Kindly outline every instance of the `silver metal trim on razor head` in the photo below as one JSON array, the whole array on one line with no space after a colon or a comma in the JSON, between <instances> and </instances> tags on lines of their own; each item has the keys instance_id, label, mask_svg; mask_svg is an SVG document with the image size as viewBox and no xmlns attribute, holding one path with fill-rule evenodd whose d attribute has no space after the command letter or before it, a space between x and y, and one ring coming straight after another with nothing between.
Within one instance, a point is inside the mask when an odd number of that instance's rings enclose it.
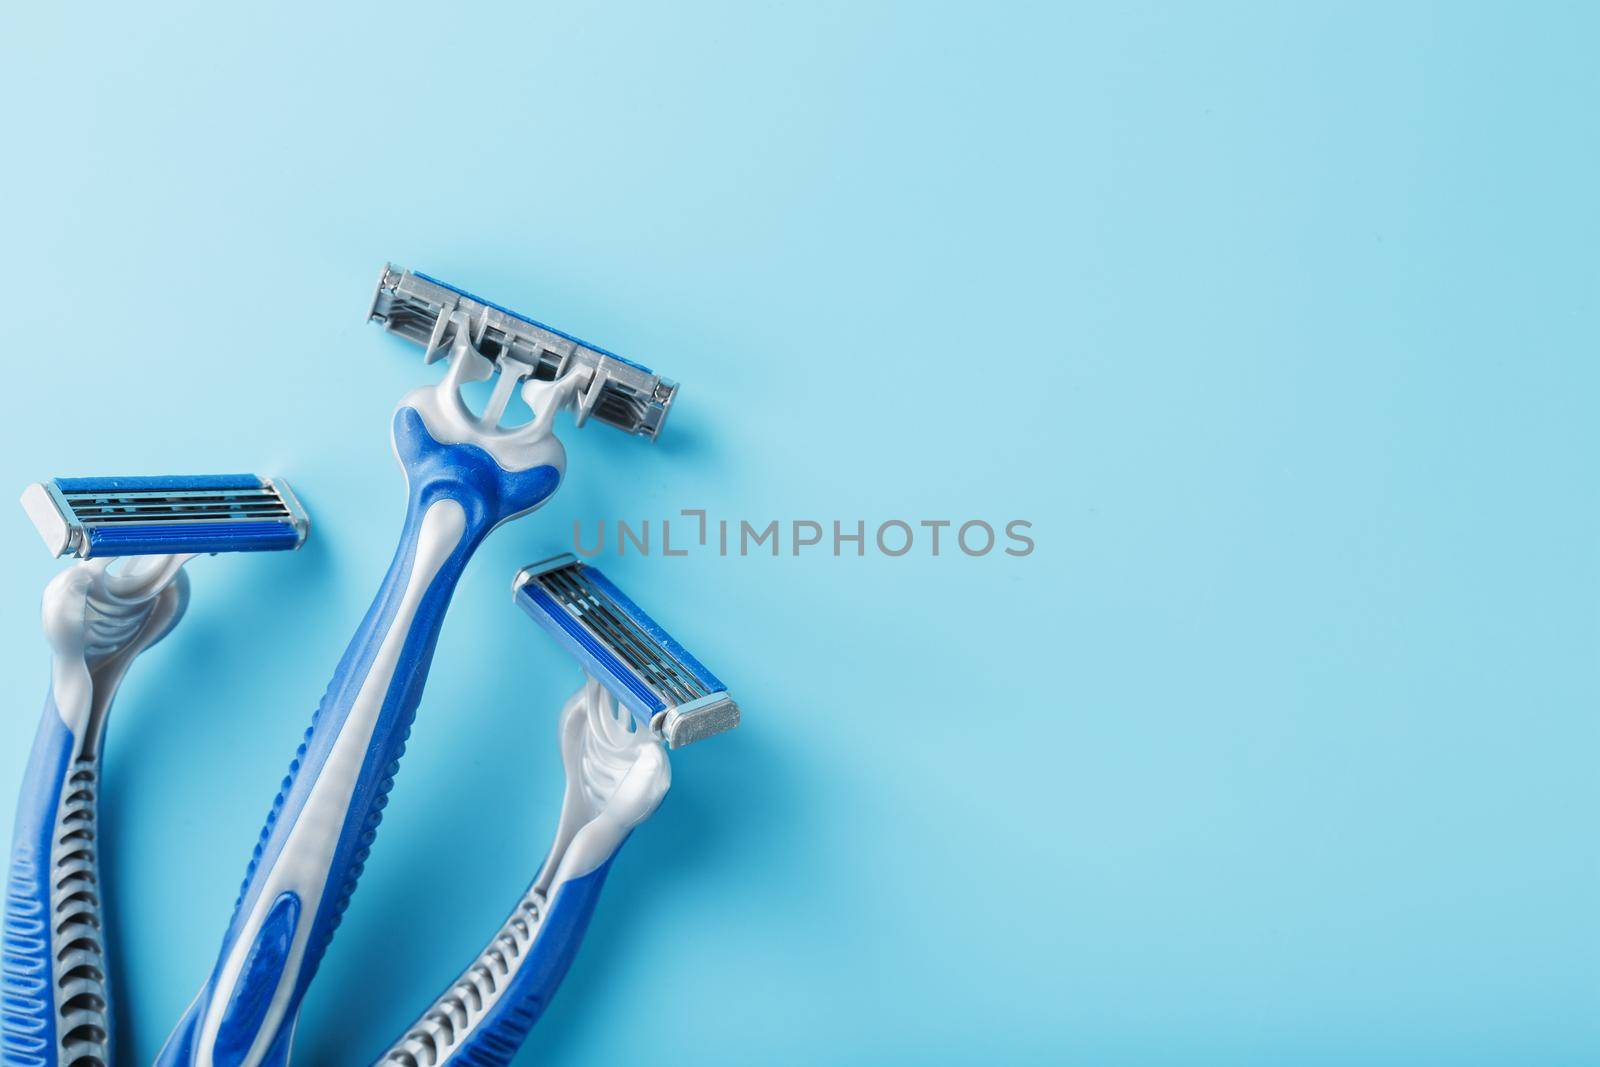
<instances>
[{"instance_id":1,"label":"silver metal trim on razor head","mask_svg":"<svg viewBox=\"0 0 1600 1067\"><path fill-rule=\"evenodd\" d=\"M510 359L534 368L532 379L553 381L574 366L591 370L591 380L578 402L576 423L581 426L589 417L654 441L659 434L678 388L676 383L624 358L426 276L386 263L379 276L366 319L379 322L389 331L423 346L425 362L431 362L448 352L455 335L454 319L457 312L469 322L474 346L491 359Z\"/></svg>"},{"instance_id":2,"label":"silver metal trim on razor head","mask_svg":"<svg viewBox=\"0 0 1600 1067\"><path fill-rule=\"evenodd\" d=\"M725 692L707 696L691 703L671 708L660 716L661 724L652 723L652 728L666 740L668 747L674 749L733 729L740 724L740 710L734 700Z\"/></svg>"},{"instance_id":3,"label":"silver metal trim on razor head","mask_svg":"<svg viewBox=\"0 0 1600 1067\"><path fill-rule=\"evenodd\" d=\"M307 538L310 528L310 519L288 482L284 479L272 477L264 480L266 485L277 493L289 515L289 520L298 533L302 544Z\"/></svg>"},{"instance_id":4,"label":"silver metal trim on razor head","mask_svg":"<svg viewBox=\"0 0 1600 1067\"><path fill-rule=\"evenodd\" d=\"M83 525L78 522L53 482L29 483L21 497L21 505L53 556L57 557L77 552L84 538Z\"/></svg>"},{"instance_id":5,"label":"silver metal trim on razor head","mask_svg":"<svg viewBox=\"0 0 1600 1067\"><path fill-rule=\"evenodd\" d=\"M573 553L563 553L539 562L527 565L517 571L513 581L512 588L514 594L530 581L544 574L570 565L578 561Z\"/></svg>"}]
</instances>

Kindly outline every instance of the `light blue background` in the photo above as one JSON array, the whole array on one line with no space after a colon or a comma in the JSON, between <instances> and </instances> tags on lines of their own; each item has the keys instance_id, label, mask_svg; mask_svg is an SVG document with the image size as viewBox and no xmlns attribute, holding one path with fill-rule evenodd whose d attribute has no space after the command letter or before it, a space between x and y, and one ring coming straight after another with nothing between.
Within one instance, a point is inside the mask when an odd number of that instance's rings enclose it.
<instances>
[{"instance_id":1,"label":"light blue background","mask_svg":"<svg viewBox=\"0 0 1600 1067\"><path fill-rule=\"evenodd\" d=\"M126 1062L147 1063L210 967L252 842L299 734L389 557L403 494L386 435L392 405L438 372L360 317L383 259L428 270L652 364L684 384L657 448L604 429L567 432L570 482L543 513L495 535L460 590L380 842L302 1018L299 1063L342 1067L375 1055L477 949L543 856L560 794L554 712L578 673L508 602L514 568L568 545L574 518L657 517L696 506L733 518L1033 520L1039 549L1030 558L623 558L606 568L731 683L747 714L740 732L676 755L673 793L620 860L579 963L518 1062L577 1064L1579 1064L1600 1060L1600 867L1597 863L1597 259L1597 18L1591 5L917 5L665 5L9 7L0 21L7 368L0 488L58 474L260 471L290 476L317 523L300 555L196 561L192 616L133 672L112 719L104 828ZM15 509L1 525L4 660L15 712L0 719L0 816L7 818L47 676L34 605L55 564Z\"/></svg>"}]
</instances>

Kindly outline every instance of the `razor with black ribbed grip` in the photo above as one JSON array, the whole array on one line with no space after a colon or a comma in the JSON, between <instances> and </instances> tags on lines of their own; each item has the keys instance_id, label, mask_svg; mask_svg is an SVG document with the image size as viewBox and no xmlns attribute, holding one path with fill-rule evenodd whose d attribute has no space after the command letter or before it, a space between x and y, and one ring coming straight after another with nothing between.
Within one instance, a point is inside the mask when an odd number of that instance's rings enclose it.
<instances>
[{"instance_id":1,"label":"razor with black ribbed grip","mask_svg":"<svg viewBox=\"0 0 1600 1067\"><path fill-rule=\"evenodd\" d=\"M514 600L581 663L587 681L565 704L558 725L566 788L556 835L541 870L481 952L378 1061L378 1067L499 1067L508 1064L551 1000L579 950L610 868L630 833L655 811L671 785L671 766L665 751L735 727L740 711L722 682L596 568L565 554L521 570L514 583Z\"/></svg>"},{"instance_id":2,"label":"razor with black ribbed grip","mask_svg":"<svg viewBox=\"0 0 1600 1067\"><path fill-rule=\"evenodd\" d=\"M112 1064L112 998L106 961L98 849L101 755L111 700L134 657L167 635L186 609L189 582L181 567L196 554L296 549L306 538L310 523L286 483L247 475L60 479L28 486L21 504L53 554L79 558L46 586L43 607L44 630L52 651L51 686L24 778L16 817L7 886L0 984L0 1061L11 1067L85 1067Z\"/></svg>"}]
</instances>

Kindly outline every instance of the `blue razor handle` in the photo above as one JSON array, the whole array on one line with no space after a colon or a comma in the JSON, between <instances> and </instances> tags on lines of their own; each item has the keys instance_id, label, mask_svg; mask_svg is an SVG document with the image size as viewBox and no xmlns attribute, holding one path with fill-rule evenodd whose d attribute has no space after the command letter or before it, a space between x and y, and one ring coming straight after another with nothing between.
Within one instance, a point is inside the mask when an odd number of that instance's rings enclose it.
<instances>
[{"instance_id":1,"label":"blue razor handle","mask_svg":"<svg viewBox=\"0 0 1600 1067\"><path fill-rule=\"evenodd\" d=\"M613 862L634 829L656 810L670 786L671 768L665 750L646 727L632 724L632 713L593 676L564 706L560 723L561 755L566 774L566 788L555 840L537 877L478 956L377 1062L383 1067L484 1067L507 1064L544 1011L573 962Z\"/></svg>"},{"instance_id":2,"label":"blue razor handle","mask_svg":"<svg viewBox=\"0 0 1600 1067\"><path fill-rule=\"evenodd\" d=\"M342 658L266 819L213 972L156 1060L161 1067L250 1067L286 1064L301 1002L355 888L374 839L420 698L447 606L470 556L495 525L536 508L554 493L562 477L565 456L554 436L518 453L527 466L497 462L495 439L429 429L443 421L426 400L406 400L395 413L394 447L409 482L403 535L378 593Z\"/></svg>"},{"instance_id":3,"label":"blue razor handle","mask_svg":"<svg viewBox=\"0 0 1600 1067\"><path fill-rule=\"evenodd\" d=\"M302 545L311 523L285 481L248 474L62 478L31 484L22 492L21 505L52 554L80 559L46 586L42 607L44 633L52 652L50 689L24 780L15 822L0 969L0 1062L11 1067L90 1067L112 1063L112 1000L105 958L98 853L98 798L105 724L115 692L134 658L168 634L186 609L189 581L181 569L197 553L291 550Z\"/></svg>"},{"instance_id":4,"label":"blue razor handle","mask_svg":"<svg viewBox=\"0 0 1600 1067\"><path fill-rule=\"evenodd\" d=\"M46 594L46 630L56 647L51 684L24 777L15 820L6 894L0 972L0 1063L10 1067L47 1067L112 1063L112 1005L103 939L102 890L98 864L98 802L105 723L114 694L133 658L168 634L184 611L189 591L185 575L168 573L150 602L133 607L115 644L91 660L85 653L87 589L96 581L90 565L82 564L53 581Z\"/></svg>"},{"instance_id":5,"label":"blue razor handle","mask_svg":"<svg viewBox=\"0 0 1600 1067\"><path fill-rule=\"evenodd\" d=\"M547 1007L574 960L591 919L616 852L596 869L558 885L547 907L541 907L542 898L530 892L473 963L378 1062L374 1067L502 1067L509 1064Z\"/></svg>"},{"instance_id":6,"label":"blue razor handle","mask_svg":"<svg viewBox=\"0 0 1600 1067\"><path fill-rule=\"evenodd\" d=\"M472 1029L458 1051L440 1064L500 1067L510 1063L531 1029L543 1013L573 963L593 915L616 851L598 869L559 885L523 963L481 1023Z\"/></svg>"}]
</instances>

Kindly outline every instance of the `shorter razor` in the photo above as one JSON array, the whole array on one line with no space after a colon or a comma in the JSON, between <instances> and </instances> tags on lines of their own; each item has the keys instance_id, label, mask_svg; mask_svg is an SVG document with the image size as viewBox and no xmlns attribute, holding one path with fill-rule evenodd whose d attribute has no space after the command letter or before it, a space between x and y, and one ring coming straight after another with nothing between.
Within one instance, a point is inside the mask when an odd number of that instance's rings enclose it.
<instances>
[{"instance_id":1,"label":"shorter razor","mask_svg":"<svg viewBox=\"0 0 1600 1067\"><path fill-rule=\"evenodd\" d=\"M503 1067L511 1061L544 1010L574 960L613 861L632 830L654 812L670 786L671 767L661 740L683 744L737 726L740 713L723 685L599 572L567 554L524 569L514 582L514 598L580 660L588 677L564 705L558 729L567 783L555 840L537 877L475 960L377 1062L382 1067Z\"/></svg>"},{"instance_id":2,"label":"shorter razor","mask_svg":"<svg viewBox=\"0 0 1600 1067\"><path fill-rule=\"evenodd\" d=\"M432 277L386 264L379 277L367 318L380 323L388 330L422 345L427 364L449 353L457 331L465 323L476 351L496 362L508 361L522 366L510 377L552 382L575 370L589 382L575 404L575 423L581 427L589 417L654 441L659 434L679 386L632 361Z\"/></svg>"},{"instance_id":3,"label":"shorter razor","mask_svg":"<svg viewBox=\"0 0 1600 1067\"><path fill-rule=\"evenodd\" d=\"M196 554L296 549L306 538L310 522L286 483L247 475L187 477L63 478L28 486L21 504L53 554L80 558L46 586L42 622L52 653L51 686L22 786L12 846L0 962L0 1062L22 1066L111 1064L112 1005L105 955L97 840L100 765L106 721L113 695L134 658L169 633L188 605L188 580L181 567Z\"/></svg>"}]
</instances>

